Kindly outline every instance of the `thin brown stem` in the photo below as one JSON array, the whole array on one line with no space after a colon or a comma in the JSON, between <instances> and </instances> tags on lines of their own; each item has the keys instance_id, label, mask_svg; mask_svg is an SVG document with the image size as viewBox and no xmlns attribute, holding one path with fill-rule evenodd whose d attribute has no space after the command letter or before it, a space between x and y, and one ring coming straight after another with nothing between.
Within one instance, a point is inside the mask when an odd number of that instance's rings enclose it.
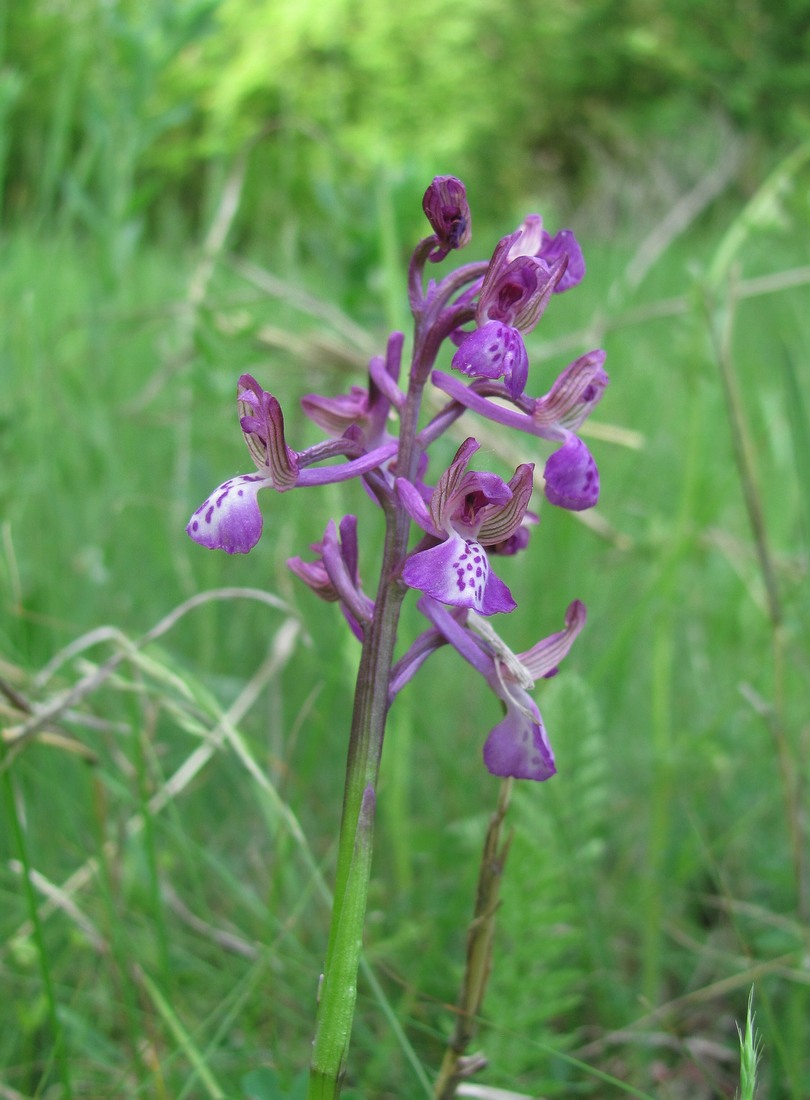
<instances>
[{"instance_id":1,"label":"thin brown stem","mask_svg":"<svg viewBox=\"0 0 810 1100\"><path fill-rule=\"evenodd\" d=\"M503 839L504 820L510 802L513 780L506 779L501 782L496 808L491 818L484 843L477 887L474 914L468 930L465 970L457 1004L456 1020L434 1088L435 1100L453 1100L459 1083L487 1065L482 1054L466 1055L467 1051L474 1037L488 979L491 971L496 912L500 902L500 886L512 834Z\"/></svg>"}]
</instances>

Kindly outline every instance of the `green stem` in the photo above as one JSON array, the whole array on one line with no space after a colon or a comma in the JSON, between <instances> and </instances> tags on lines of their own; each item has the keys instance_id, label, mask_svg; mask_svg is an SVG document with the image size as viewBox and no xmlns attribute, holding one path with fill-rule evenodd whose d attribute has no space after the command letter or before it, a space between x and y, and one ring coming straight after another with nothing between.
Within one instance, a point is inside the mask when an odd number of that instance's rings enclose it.
<instances>
[{"instance_id":1,"label":"green stem","mask_svg":"<svg viewBox=\"0 0 810 1100\"><path fill-rule=\"evenodd\" d=\"M337 861L333 908L325 966L321 984L311 1062L308 1100L336 1100L341 1093L353 1017L371 863L376 792L389 699L389 684L400 611L406 590L398 576L407 549L410 521L406 511L394 502L385 502L386 534L379 584L372 621L367 625L357 679ZM402 410L398 469L403 477L414 477L419 454L415 441L423 384L413 370L407 401Z\"/></svg>"}]
</instances>

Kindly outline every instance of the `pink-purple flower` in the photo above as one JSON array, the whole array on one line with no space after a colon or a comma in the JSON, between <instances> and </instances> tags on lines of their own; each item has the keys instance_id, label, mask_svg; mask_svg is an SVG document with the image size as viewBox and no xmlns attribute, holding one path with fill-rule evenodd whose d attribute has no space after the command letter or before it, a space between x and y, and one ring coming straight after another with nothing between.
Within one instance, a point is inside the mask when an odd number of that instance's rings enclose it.
<instances>
[{"instance_id":1,"label":"pink-purple flower","mask_svg":"<svg viewBox=\"0 0 810 1100\"><path fill-rule=\"evenodd\" d=\"M586 621L586 609L580 601L573 601L567 609L564 629L542 640L526 652L513 654L494 633L488 630L482 632L468 616L463 622L437 602L423 597L417 605L444 640L455 648L484 678L504 706L504 717L489 733L483 749L484 764L493 775L543 781L556 773L555 759L540 712L529 691L537 681L554 675Z\"/></svg>"},{"instance_id":2,"label":"pink-purple flower","mask_svg":"<svg viewBox=\"0 0 810 1100\"><path fill-rule=\"evenodd\" d=\"M492 257L481 286L475 311L476 329L464 336L452 362L453 368L469 376L495 379L502 377L509 395L515 399L523 393L528 375L528 358L522 334L531 332L540 319L553 294L569 288L581 281L585 270L581 250L573 234L565 229L552 238L544 229L539 215L529 215L520 228L500 241Z\"/></svg>"},{"instance_id":3,"label":"pink-purple flower","mask_svg":"<svg viewBox=\"0 0 810 1100\"><path fill-rule=\"evenodd\" d=\"M605 352L598 349L580 357L565 368L546 395L537 399L525 397L512 408L490 399L512 397L506 385L482 379L466 385L454 377L439 371L433 371L432 382L462 406L497 423L562 445L549 457L544 468L545 494L552 504L576 511L593 507L598 501L600 484L598 470L589 449L576 432L601 399L609 378L604 369Z\"/></svg>"},{"instance_id":4,"label":"pink-purple flower","mask_svg":"<svg viewBox=\"0 0 810 1100\"><path fill-rule=\"evenodd\" d=\"M485 547L506 542L521 528L532 490L532 465L520 465L508 485L496 474L466 470L467 462L480 445L470 437L462 444L448 469L441 475L427 507L419 493L409 481L398 479L397 487L402 503L411 516L428 534L431 545L413 551L404 564L402 578L405 584L451 606L471 608L484 615L513 611L516 605L508 588L492 570Z\"/></svg>"},{"instance_id":5,"label":"pink-purple flower","mask_svg":"<svg viewBox=\"0 0 810 1100\"><path fill-rule=\"evenodd\" d=\"M396 441L390 440L368 450L351 427L339 438L296 453L286 443L283 414L278 400L248 374L239 378L237 393L241 431L259 473L233 477L215 489L194 513L186 527L187 535L208 549L222 549L229 553L247 553L257 544L264 524L257 500L259 490L270 488L283 492L294 487L315 486L341 481L372 472L391 459L398 449ZM346 462L314 469L306 468L324 460L340 456L348 458Z\"/></svg>"}]
</instances>

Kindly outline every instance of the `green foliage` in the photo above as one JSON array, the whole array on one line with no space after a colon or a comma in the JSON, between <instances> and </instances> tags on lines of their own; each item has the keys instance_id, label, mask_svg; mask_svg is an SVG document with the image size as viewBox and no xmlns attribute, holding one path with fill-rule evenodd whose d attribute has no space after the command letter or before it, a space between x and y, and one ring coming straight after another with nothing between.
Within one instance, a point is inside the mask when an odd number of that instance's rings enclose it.
<instances>
[{"instance_id":1,"label":"green foliage","mask_svg":"<svg viewBox=\"0 0 810 1100\"><path fill-rule=\"evenodd\" d=\"M409 195L413 184L452 166L477 193L479 215L494 216L529 193L553 191L569 207L607 159L648 174L650 149L668 140L688 145L717 116L767 152L810 133L807 2L794 0L775 9L765 0L745 4L601 0L586 4L482 0L449 6L444 0L418 0L404 8L365 0L200 0L103 3L93 0L62 6L34 0L10 7L1 46L0 117L6 120L0 162L6 216L32 210L46 220L58 216L118 243L110 262L120 266L138 233L199 224L221 182L223 166L244 153L249 167L239 232L252 238L282 224L304 254L318 254L327 225L335 251L334 212L353 206L366 218L381 174ZM349 252L363 247L363 234L340 244ZM406 240L415 220L408 205Z\"/></svg>"}]
</instances>

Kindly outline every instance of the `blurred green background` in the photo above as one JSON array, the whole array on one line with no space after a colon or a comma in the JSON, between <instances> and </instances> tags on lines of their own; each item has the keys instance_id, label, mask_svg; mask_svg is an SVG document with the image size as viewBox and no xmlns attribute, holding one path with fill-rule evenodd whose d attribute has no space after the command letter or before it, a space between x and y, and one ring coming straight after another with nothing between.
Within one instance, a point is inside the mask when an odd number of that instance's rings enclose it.
<instances>
[{"instance_id":1,"label":"blurred green background","mask_svg":"<svg viewBox=\"0 0 810 1100\"><path fill-rule=\"evenodd\" d=\"M217 483L251 466L236 422L235 379L248 370L282 400L293 447L318 439L297 406L304 392L338 393L358 383L392 327L408 329L406 270L410 251L426 230L420 199L434 173L463 177L474 213L469 259L481 259L532 210L578 234L589 269L582 287L555 300L529 341L532 393L544 393L566 361L603 345L612 383L587 435L603 476L599 508L579 518L545 506L529 552L500 570L520 604L501 632L515 651L558 628L571 598L588 604L589 624L559 676L536 691L560 766L548 785L518 785L493 973L478 1041L491 1061L480 1082L528 1097L733 1097L740 1081L737 1033L752 986L763 1048L759 1096L800 1100L810 1095L810 887L807 840L810 478L810 4L485 0L388 6L372 0L30 1L0 7L0 801L0 1097L292 1097L307 1062L322 957L357 649L334 606L318 603L283 564L319 538L329 517L359 514L363 578L374 585L380 519L356 484L264 499L265 538L245 559L202 551L182 533L189 514ZM451 1027L483 835L498 792L479 755L498 708L469 668L442 651L394 705L384 758L373 886L347 1096L426 1097ZM464 418L458 429L483 438L482 461L503 475L547 451ZM402 640L420 625L409 606Z\"/></svg>"}]
</instances>

